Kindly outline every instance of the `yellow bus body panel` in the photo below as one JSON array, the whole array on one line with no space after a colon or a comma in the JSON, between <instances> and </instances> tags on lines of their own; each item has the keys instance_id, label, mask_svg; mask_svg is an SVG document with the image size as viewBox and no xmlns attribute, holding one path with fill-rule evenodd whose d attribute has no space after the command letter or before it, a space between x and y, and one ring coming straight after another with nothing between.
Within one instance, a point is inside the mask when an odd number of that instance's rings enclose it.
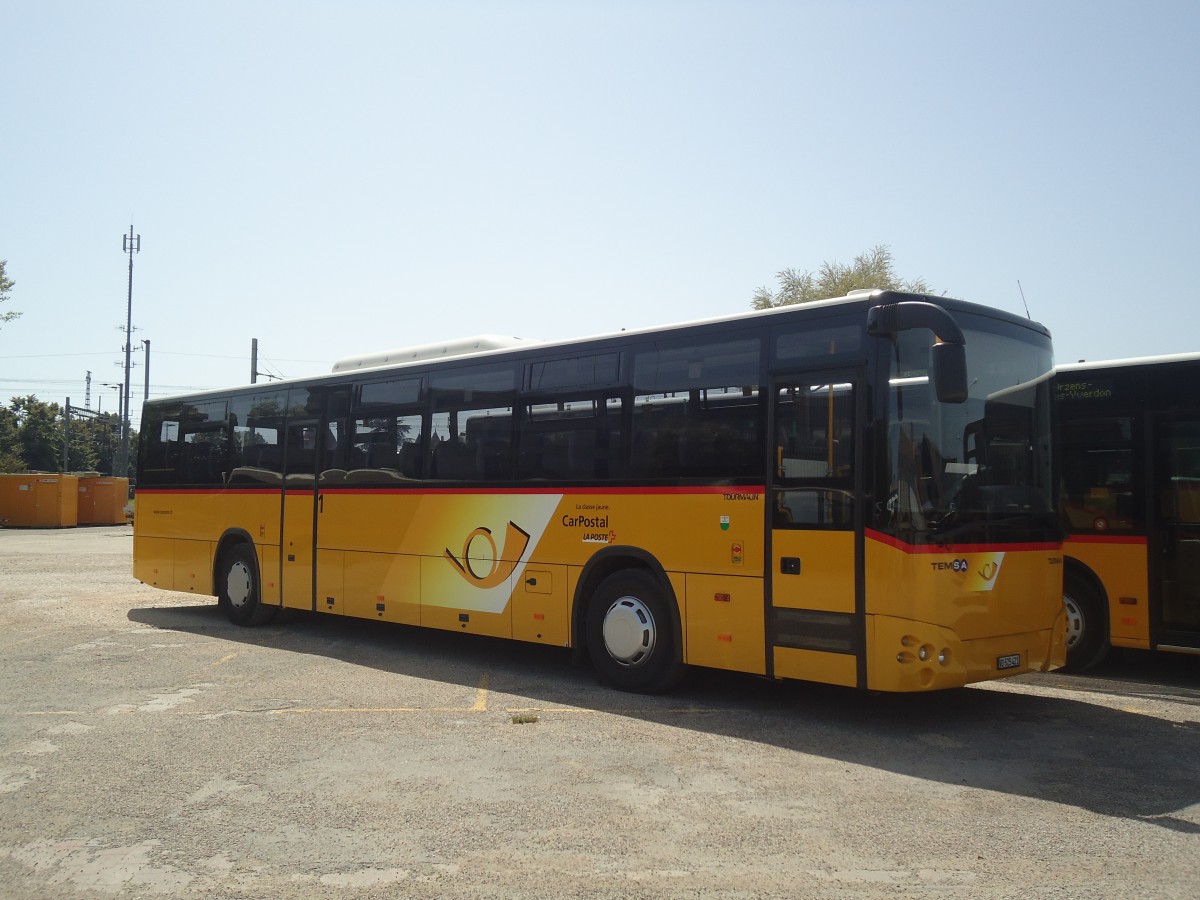
<instances>
[{"instance_id":1,"label":"yellow bus body panel","mask_svg":"<svg viewBox=\"0 0 1200 900\"><path fill-rule=\"evenodd\" d=\"M165 590L172 590L174 586L174 538L149 537L135 532L133 559L134 563L134 577L141 582Z\"/></svg>"},{"instance_id":2,"label":"yellow bus body panel","mask_svg":"<svg viewBox=\"0 0 1200 900\"><path fill-rule=\"evenodd\" d=\"M868 539L865 544L868 688L880 690L929 690L1056 668L1065 664L1065 614L1062 603L1062 552L1056 545L1002 550L980 550L970 547L922 547L918 553L889 539Z\"/></svg>"},{"instance_id":3,"label":"yellow bus body panel","mask_svg":"<svg viewBox=\"0 0 1200 900\"><path fill-rule=\"evenodd\" d=\"M848 654L782 647L773 647L774 674L778 678L791 678L852 687L857 686L857 670L856 657Z\"/></svg>"},{"instance_id":4,"label":"yellow bus body panel","mask_svg":"<svg viewBox=\"0 0 1200 900\"><path fill-rule=\"evenodd\" d=\"M344 597L343 612L347 615L409 625L420 625L420 558L386 553L346 551L344 555Z\"/></svg>"},{"instance_id":5,"label":"yellow bus body panel","mask_svg":"<svg viewBox=\"0 0 1200 900\"><path fill-rule=\"evenodd\" d=\"M687 604L685 621L686 647L685 657L690 664L757 674L766 674L763 583L761 579L720 577L707 575L689 574L685 576Z\"/></svg>"},{"instance_id":6,"label":"yellow bus body panel","mask_svg":"<svg viewBox=\"0 0 1200 900\"><path fill-rule=\"evenodd\" d=\"M1150 650L1149 578L1148 573L1147 544L1144 538L1105 537L1092 539L1075 537L1067 539L1063 551L1092 570L1101 581L1107 595L1111 643L1116 646Z\"/></svg>"},{"instance_id":7,"label":"yellow bus body panel","mask_svg":"<svg viewBox=\"0 0 1200 900\"><path fill-rule=\"evenodd\" d=\"M572 604L584 565L598 552L617 545L644 549L663 565L675 594L684 635L685 662L764 673L762 490L695 489L635 490L588 493L468 491L325 491L318 520L318 546L347 551L347 571L364 564L355 553L377 554L383 559L406 559L399 585L409 579L402 621L429 627L563 646L571 645ZM697 621L704 637L693 645L703 663L693 659L688 606L689 579L700 576L713 580L702 582L704 595L729 594L737 599L717 610L705 608ZM365 610L368 618L376 591L360 578L348 574L344 587L347 609ZM732 640L731 618L741 621Z\"/></svg>"},{"instance_id":8,"label":"yellow bus body panel","mask_svg":"<svg viewBox=\"0 0 1200 900\"><path fill-rule=\"evenodd\" d=\"M568 595L568 567L561 565L528 566L512 595L512 635L514 639L559 646L569 645L570 625Z\"/></svg>"},{"instance_id":9,"label":"yellow bus body panel","mask_svg":"<svg viewBox=\"0 0 1200 900\"><path fill-rule=\"evenodd\" d=\"M853 613L856 607L855 535L852 531L776 530L773 534L773 605L779 607ZM781 565L785 557L800 559L799 575L783 575Z\"/></svg>"},{"instance_id":10,"label":"yellow bus body panel","mask_svg":"<svg viewBox=\"0 0 1200 900\"><path fill-rule=\"evenodd\" d=\"M135 534L135 577L157 587L211 594L214 554L223 535L232 528L252 538L260 561L262 601L325 612L563 646L572 645L573 604L587 565L599 552L636 548L661 563L678 604L684 662L700 666L847 685L858 685L857 655L767 646L769 605L855 614L855 537L849 532L775 531L772 561L775 598L765 598L765 502L762 488L627 489L591 492L340 489L288 494L284 504L287 533L281 545L279 490L146 491L139 494ZM1061 601L1062 553L1055 547L977 552L967 548L913 548L867 533L864 564L866 687L881 690L924 690L1056 667L1065 661L1065 624ZM782 556L799 556L802 574L794 587L778 573ZM314 551L312 530L314 501L317 509ZM999 660L1018 660L1001 671Z\"/></svg>"},{"instance_id":11,"label":"yellow bus body panel","mask_svg":"<svg viewBox=\"0 0 1200 900\"><path fill-rule=\"evenodd\" d=\"M277 604L279 595L279 493L160 491L140 491L137 496L137 513L134 523L134 576L142 582L165 589L215 595L212 566L216 546L222 535L231 530L242 531L253 539L259 557L262 599L264 603ZM206 567L199 565L207 557Z\"/></svg>"},{"instance_id":12,"label":"yellow bus body panel","mask_svg":"<svg viewBox=\"0 0 1200 900\"><path fill-rule=\"evenodd\" d=\"M207 595L212 593L212 558L213 546L211 542L200 540L177 540L174 545L173 558L173 590Z\"/></svg>"}]
</instances>

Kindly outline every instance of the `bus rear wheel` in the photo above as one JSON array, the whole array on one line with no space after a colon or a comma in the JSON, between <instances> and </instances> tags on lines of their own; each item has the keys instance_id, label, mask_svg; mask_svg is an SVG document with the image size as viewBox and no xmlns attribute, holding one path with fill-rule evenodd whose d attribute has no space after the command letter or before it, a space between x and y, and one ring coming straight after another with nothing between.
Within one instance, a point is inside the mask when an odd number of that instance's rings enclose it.
<instances>
[{"instance_id":1,"label":"bus rear wheel","mask_svg":"<svg viewBox=\"0 0 1200 900\"><path fill-rule=\"evenodd\" d=\"M251 626L269 623L278 613L278 607L264 605L261 601L256 555L251 547L245 544L239 544L226 551L223 555L217 578L218 602L232 623L241 626Z\"/></svg>"},{"instance_id":2,"label":"bus rear wheel","mask_svg":"<svg viewBox=\"0 0 1200 900\"><path fill-rule=\"evenodd\" d=\"M1064 581L1063 599L1067 622L1067 671L1085 671L1101 662L1110 648L1107 620L1105 615L1103 599L1092 585L1079 576L1068 574Z\"/></svg>"},{"instance_id":3,"label":"bus rear wheel","mask_svg":"<svg viewBox=\"0 0 1200 900\"><path fill-rule=\"evenodd\" d=\"M597 588L589 605L587 617L587 647L594 666L602 679L619 689L639 693L651 693L665 690L678 682L684 672L670 603L654 577L644 570L626 570L610 575Z\"/></svg>"}]
</instances>

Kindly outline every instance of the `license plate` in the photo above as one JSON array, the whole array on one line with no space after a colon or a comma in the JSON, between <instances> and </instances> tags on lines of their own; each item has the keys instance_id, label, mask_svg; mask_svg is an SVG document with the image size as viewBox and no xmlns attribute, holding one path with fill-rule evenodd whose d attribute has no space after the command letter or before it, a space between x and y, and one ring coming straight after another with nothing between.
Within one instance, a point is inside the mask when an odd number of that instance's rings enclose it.
<instances>
[{"instance_id":1,"label":"license plate","mask_svg":"<svg viewBox=\"0 0 1200 900\"><path fill-rule=\"evenodd\" d=\"M997 669L1002 670L1016 668L1021 665L1021 658L1020 654L1013 654L1011 655L1001 656L997 658Z\"/></svg>"}]
</instances>

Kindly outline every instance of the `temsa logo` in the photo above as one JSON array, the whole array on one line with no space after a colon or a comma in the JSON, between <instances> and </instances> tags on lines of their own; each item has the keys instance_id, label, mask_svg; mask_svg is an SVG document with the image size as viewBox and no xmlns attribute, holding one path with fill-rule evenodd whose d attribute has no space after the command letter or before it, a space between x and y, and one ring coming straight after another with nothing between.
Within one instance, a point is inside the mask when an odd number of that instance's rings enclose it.
<instances>
[{"instance_id":1,"label":"temsa logo","mask_svg":"<svg viewBox=\"0 0 1200 900\"><path fill-rule=\"evenodd\" d=\"M465 539L460 560L448 547L443 554L466 581L476 587L486 589L500 586L512 573L525 552L531 536L510 520L507 525L503 549L498 550L490 529L481 526L474 529Z\"/></svg>"}]
</instances>

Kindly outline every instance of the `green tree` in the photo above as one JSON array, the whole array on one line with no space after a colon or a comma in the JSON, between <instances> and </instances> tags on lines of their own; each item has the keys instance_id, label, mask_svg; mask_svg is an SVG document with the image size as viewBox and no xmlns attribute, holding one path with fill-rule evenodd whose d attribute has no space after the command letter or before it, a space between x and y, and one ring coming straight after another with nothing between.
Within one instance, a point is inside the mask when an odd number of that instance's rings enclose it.
<instances>
[{"instance_id":1,"label":"green tree","mask_svg":"<svg viewBox=\"0 0 1200 900\"><path fill-rule=\"evenodd\" d=\"M752 301L753 308L764 309L843 296L856 289L884 289L926 294L932 291L927 282L920 278L905 280L898 277L893 270L893 259L889 246L878 245L867 252L856 257L851 265L825 261L816 273L789 268L777 272L778 290L772 291L764 285L755 291Z\"/></svg>"},{"instance_id":2,"label":"green tree","mask_svg":"<svg viewBox=\"0 0 1200 900\"><path fill-rule=\"evenodd\" d=\"M35 471L61 471L65 412L57 403L46 403L31 395L12 398L9 408L0 407L0 474ZM130 478L136 463L137 431L131 429L130 472L114 473L113 466L120 441L120 420L116 414L102 414L93 418L73 417L70 423L69 469L73 472L95 471L105 475L116 474Z\"/></svg>"},{"instance_id":3,"label":"green tree","mask_svg":"<svg viewBox=\"0 0 1200 900\"><path fill-rule=\"evenodd\" d=\"M63 416L59 404L40 401L34 395L12 398L11 409L18 422L18 441L25 470L31 471L58 471L61 467L61 456L63 436L62 426Z\"/></svg>"},{"instance_id":4,"label":"green tree","mask_svg":"<svg viewBox=\"0 0 1200 900\"><path fill-rule=\"evenodd\" d=\"M69 424L69 448L68 467L71 472L97 471L103 474L112 474L100 469L95 440L99 430L95 421L73 417Z\"/></svg>"},{"instance_id":5,"label":"green tree","mask_svg":"<svg viewBox=\"0 0 1200 900\"><path fill-rule=\"evenodd\" d=\"M86 425L91 462L89 467L105 475L117 474L112 471L120 443L120 421L117 415L109 413L79 424ZM131 465L135 456L136 444L135 433L131 430ZM74 445L72 451L72 469L76 468ZM77 427L77 423L72 421L72 431Z\"/></svg>"},{"instance_id":6,"label":"green tree","mask_svg":"<svg viewBox=\"0 0 1200 900\"><path fill-rule=\"evenodd\" d=\"M21 451L18 419L14 412L7 408L0 407L0 473L15 473L25 471L25 466Z\"/></svg>"},{"instance_id":7,"label":"green tree","mask_svg":"<svg viewBox=\"0 0 1200 900\"><path fill-rule=\"evenodd\" d=\"M0 260L0 303L6 302L10 298L10 294L15 282L8 278L5 269L8 260ZM0 313L0 323L5 323L17 318L23 313L9 310L10 312Z\"/></svg>"}]
</instances>

